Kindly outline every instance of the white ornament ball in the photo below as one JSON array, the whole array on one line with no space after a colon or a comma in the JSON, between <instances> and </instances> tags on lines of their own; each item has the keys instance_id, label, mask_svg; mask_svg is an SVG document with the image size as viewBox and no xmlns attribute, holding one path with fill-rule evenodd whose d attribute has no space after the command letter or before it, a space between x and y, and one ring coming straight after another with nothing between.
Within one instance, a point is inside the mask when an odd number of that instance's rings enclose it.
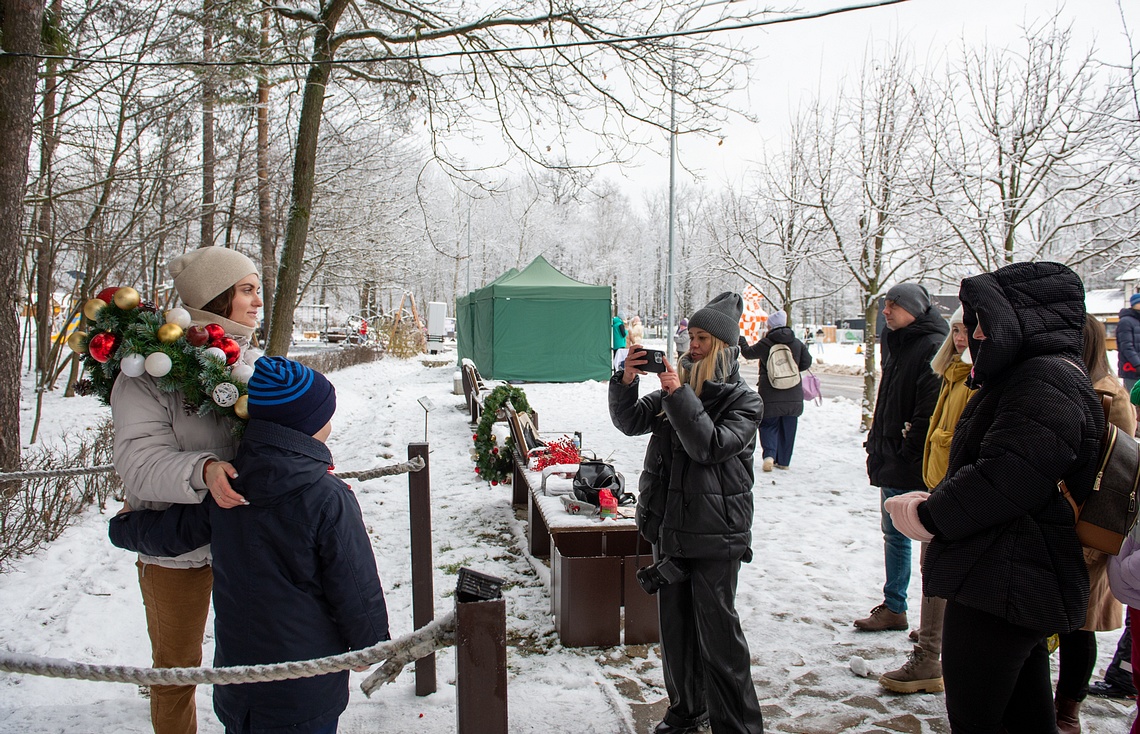
<instances>
[{"instance_id":1,"label":"white ornament ball","mask_svg":"<svg viewBox=\"0 0 1140 734\"><path fill-rule=\"evenodd\" d=\"M177 307L165 311L165 319L167 324L174 324L185 330L191 325L192 321L191 316L187 310L182 308Z\"/></svg>"},{"instance_id":2,"label":"white ornament ball","mask_svg":"<svg viewBox=\"0 0 1140 734\"><path fill-rule=\"evenodd\" d=\"M227 359L225 352L221 349L217 347L211 347L204 350L204 355L220 362L225 363Z\"/></svg>"},{"instance_id":3,"label":"white ornament ball","mask_svg":"<svg viewBox=\"0 0 1140 734\"><path fill-rule=\"evenodd\" d=\"M137 353L131 353L122 358L120 362L120 369L122 373L130 377L138 377L144 374L146 358L142 355Z\"/></svg>"},{"instance_id":4,"label":"white ornament ball","mask_svg":"<svg viewBox=\"0 0 1140 734\"><path fill-rule=\"evenodd\" d=\"M170 357L162 352L155 352L146 357L144 364L145 371L152 376L158 378L162 377L168 374L173 366Z\"/></svg>"},{"instance_id":5,"label":"white ornament ball","mask_svg":"<svg viewBox=\"0 0 1140 734\"><path fill-rule=\"evenodd\" d=\"M221 407L229 407L233 405L237 402L239 395L239 390L234 384L227 382L223 382L216 385L212 393L212 397L215 403Z\"/></svg>"},{"instance_id":6,"label":"white ornament ball","mask_svg":"<svg viewBox=\"0 0 1140 734\"><path fill-rule=\"evenodd\" d=\"M230 376L235 380L247 384L254 372L254 368L246 364L238 363L231 369Z\"/></svg>"}]
</instances>

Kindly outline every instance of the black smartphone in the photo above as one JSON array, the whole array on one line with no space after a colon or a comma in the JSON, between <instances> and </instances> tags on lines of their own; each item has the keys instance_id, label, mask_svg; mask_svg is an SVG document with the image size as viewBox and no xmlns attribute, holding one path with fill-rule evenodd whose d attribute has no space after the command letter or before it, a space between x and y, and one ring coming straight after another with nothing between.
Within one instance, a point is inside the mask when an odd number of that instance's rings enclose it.
<instances>
[{"instance_id":1,"label":"black smartphone","mask_svg":"<svg viewBox=\"0 0 1140 734\"><path fill-rule=\"evenodd\" d=\"M665 354L662 350L644 349L644 355L646 363L639 368L647 372L660 373L665 372Z\"/></svg>"}]
</instances>

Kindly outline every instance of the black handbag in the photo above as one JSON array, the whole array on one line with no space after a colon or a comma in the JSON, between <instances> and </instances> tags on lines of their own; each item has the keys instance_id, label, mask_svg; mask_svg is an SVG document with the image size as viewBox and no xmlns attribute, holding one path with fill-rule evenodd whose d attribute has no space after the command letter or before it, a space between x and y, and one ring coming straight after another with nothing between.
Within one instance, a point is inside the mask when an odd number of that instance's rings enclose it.
<instances>
[{"instance_id":1,"label":"black handbag","mask_svg":"<svg viewBox=\"0 0 1140 734\"><path fill-rule=\"evenodd\" d=\"M632 494L625 491L625 483L624 476L615 470L613 464L595 459L583 459L573 479L573 493L578 500L595 506L599 506L598 497L600 489L609 489L611 493L619 505L627 505L635 502Z\"/></svg>"}]
</instances>

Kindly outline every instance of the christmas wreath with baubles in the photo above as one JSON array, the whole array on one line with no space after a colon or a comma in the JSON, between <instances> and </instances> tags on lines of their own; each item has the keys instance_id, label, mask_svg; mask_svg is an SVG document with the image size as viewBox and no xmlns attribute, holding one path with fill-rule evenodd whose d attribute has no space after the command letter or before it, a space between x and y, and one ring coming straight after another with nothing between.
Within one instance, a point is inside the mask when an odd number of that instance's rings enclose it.
<instances>
[{"instance_id":1,"label":"christmas wreath with baubles","mask_svg":"<svg viewBox=\"0 0 1140 734\"><path fill-rule=\"evenodd\" d=\"M190 313L181 308L171 308L161 315L154 304L142 301L139 293L132 287L111 287L84 303L83 312L89 323L90 332L77 331L68 338L68 346L81 356L87 377L76 384L77 393L94 395L108 405L115 380L121 373L130 379L150 374L164 392L181 392L188 414L206 415L212 413L235 420L235 430L240 431L248 417L246 385L254 369L245 363L238 364L242 347L217 324L192 325Z\"/></svg>"},{"instance_id":2,"label":"christmas wreath with baubles","mask_svg":"<svg viewBox=\"0 0 1140 734\"><path fill-rule=\"evenodd\" d=\"M494 486L507 481L511 475L512 463L510 453L513 442L512 438L507 438L503 447L499 447L497 438L492 431L492 426L498 418L498 412L508 400L515 410L520 413L529 411L530 407L523 389L507 385L500 385L492 390L483 403L483 413L473 438L475 445L475 471L482 478Z\"/></svg>"}]
</instances>

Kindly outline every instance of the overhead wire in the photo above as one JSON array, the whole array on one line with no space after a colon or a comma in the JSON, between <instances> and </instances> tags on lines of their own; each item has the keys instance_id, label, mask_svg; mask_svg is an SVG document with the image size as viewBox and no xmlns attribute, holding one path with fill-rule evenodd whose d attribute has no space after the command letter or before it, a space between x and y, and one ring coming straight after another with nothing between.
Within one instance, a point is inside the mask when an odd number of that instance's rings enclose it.
<instances>
[{"instance_id":1,"label":"overhead wire","mask_svg":"<svg viewBox=\"0 0 1140 734\"><path fill-rule=\"evenodd\" d=\"M833 8L791 16L763 19L728 25L685 29L649 34L514 46L459 49L429 53L417 53L321 60L275 60L243 59L208 61L196 59L152 61L109 57L89 57L36 53L0 52L0 58L32 58L36 60L156 68L161 67L220 68L245 66L268 67L310 67L316 65L336 65L431 60L462 57L469 57L609 45L613 46L737 31L820 18L852 12L900 4L911 0L877 0L870 2Z\"/></svg>"}]
</instances>

